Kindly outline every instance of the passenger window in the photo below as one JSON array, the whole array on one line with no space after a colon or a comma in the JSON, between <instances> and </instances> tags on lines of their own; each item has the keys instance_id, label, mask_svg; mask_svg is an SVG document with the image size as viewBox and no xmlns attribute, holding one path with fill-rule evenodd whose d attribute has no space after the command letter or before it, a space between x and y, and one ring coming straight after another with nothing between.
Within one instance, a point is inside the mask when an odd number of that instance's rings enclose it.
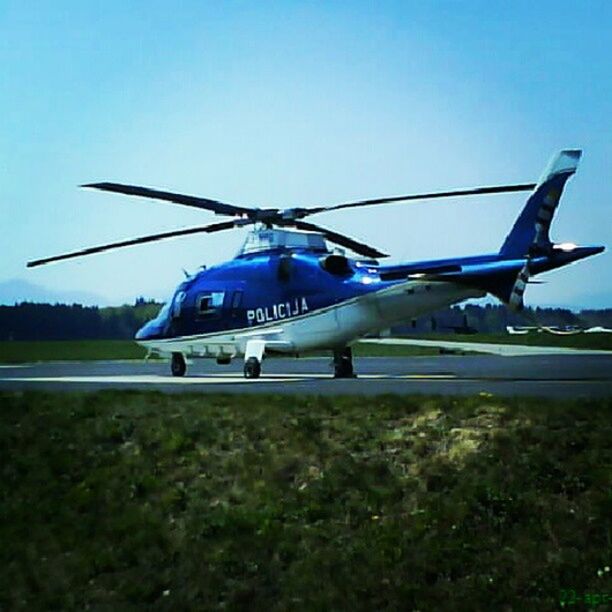
<instances>
[{"instance_id":1,"label":"passenger window","mask_svg":"<svg viewBox=\"0 0 612 612\"><path fill-rule=\"evenodd\" d=\"M196 316L201 319L213 318L219 315L223 305L225 292L212 292L210 293L199 295L196 301Z\"/></svg>"}]
</instances>

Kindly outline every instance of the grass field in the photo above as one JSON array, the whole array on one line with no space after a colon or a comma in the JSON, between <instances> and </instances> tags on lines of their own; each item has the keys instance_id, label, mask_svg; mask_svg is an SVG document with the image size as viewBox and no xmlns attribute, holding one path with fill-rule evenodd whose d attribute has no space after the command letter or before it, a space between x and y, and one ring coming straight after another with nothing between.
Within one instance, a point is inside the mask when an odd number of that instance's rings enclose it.
<instances>
[{"instance_id":1,"label":"grass field","mask_svg":"<svg viewBox=\"0 0 612 612\"><path fill-rule=\"evenodd\" d=\"M79 341L0 341L0 363L18 363L42 361L67 361L127 359L143 359L146 353L144 349L131 340L83 340ZM462 342L482 342L554 346L575 348L612 350L612 334L585 334L569 336L559 336L547 334L530 334L523 336L513 336L505 334L491 335L479 334L475 335L439 334L413 336L422 340L446 340ZM434 348L403 346L367 345L355 345L354 356L422 356L439 354L439 350Z\"/></svg>"},{"instance_id":2,"label":"grass field","mask_svg":"<svg viewBox=\"0 0 612 612\"><path fill-rule=\"evenodd\" d=\"M77 340L73 341L0 341L0 363L17 363L43 361L57 361L72 360L77 361L88 360L137 359L143 359L146 354L145 350L134 342L123 340Z\"/></svg>"},{"instance_id":3,"label":"grass field","mask_svg":"<svg viewBox=\"0 0 612 612\"><path fill-rule=\"evenodd\" d=\"M40 361L76 361L130 359L144 359L146 351L134 342L125 340L84 340L80 341L0 341L0 363L26 363ZM354 354L358 356L413 356L438 354L438 350L429 348L392 346L369 346L363 345L356 348Z\"/></svg>"},{"instance_id":4,"label":"grass field","mask_svg":"<svg viewBox=\"0 0 612 612\"><path fill-rule=\"evenodd\" d=\"M472 335L448 334L425 334L417 336L408 336L416 339L491 343L537 346L543 346L605 350L612 350L612 333L600 333L561 335L546 333L531 333L523 335L497 334L476 334Z\"/></svg>"},{"instance_id":5,"label":"grass field","mask_svg":"<svg viewBox=\"0 0 612 612\"><path fill-rule=\"evenodd\" d=\"M565 403L483 396L462 399L417 397L340 398L166 395L156 393L108 391L90 394L0 393L0 463L2 470L0 541L0 609L124 610L153 608L167 610L443 610L553 610L573 590L579 597L611 595L611 548L612 401L585 400Z\"/></svg>"}]
</instances>

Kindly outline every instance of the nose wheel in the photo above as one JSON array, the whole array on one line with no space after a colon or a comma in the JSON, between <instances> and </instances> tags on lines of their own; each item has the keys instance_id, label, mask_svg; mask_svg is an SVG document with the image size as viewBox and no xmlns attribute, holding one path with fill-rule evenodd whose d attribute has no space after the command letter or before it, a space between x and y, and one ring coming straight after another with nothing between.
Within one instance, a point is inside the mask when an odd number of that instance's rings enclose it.
<instances>
[{"instance_id":1,"label":"nose wheel","mask_svg":"<svg viewBox=\"0 0 612 612\"><path fill-rule=\"evenodd\" d=\"M186 363L184 357L182 353L172 353L171 364L171 371L173 376L179 377L183 376L186 372Z\"/></svg>"},{"instance_id":2,"label":"nose wheel","mask_svg":"<svg viewBox=\"0 0 612 612\"><path fill-rule=\"evenodd\" d=\"M246 360L244 367L244 378L250 379L259 378L261 371L261 362L255 357L251 357Z\"/></svg>"},{"instance_id":3,"label":"nose wheel","mask_svg":"<svg viewBox=\"0 0 612 612\"><path fill-rule=\"evenodd\" d=\"M255 379L260 377L261 371L261 364L264 357L265 347L265 341L256 339L248 340L245 350L244 377L248 379Z\"/></svg>"}]
</instances>

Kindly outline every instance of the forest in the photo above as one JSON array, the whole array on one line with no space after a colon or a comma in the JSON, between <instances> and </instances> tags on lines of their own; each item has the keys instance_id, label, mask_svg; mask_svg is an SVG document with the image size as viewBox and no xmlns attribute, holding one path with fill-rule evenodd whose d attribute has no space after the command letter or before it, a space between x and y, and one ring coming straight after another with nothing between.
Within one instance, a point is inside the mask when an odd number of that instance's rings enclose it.
<instances>
[{"instance_id":1,"label":"forest","mask_svg":"<svg viewBox=\"0 0 612 612\"><path fill-rule=\"evenodd\" d=\"M0 341L49 340L132 339L139 328L148 320L154 317L161 307L160 303L139 297L134 304L111 307L83 306L79 304L49 304L24 302L11 306L0 306ZM612 327L612 309L572 311L568 309L552 308L527 309L519 314L512 312L502 305L487 305L467 304L447 308L417 319L409 320L403 325L392 328L394 334L449 333L504 333L507 325L534 325L535 320L542 325L569 327L575 326L586 328L594 326Z\"/></svg>"},{"instance_id":2,"label":"forest","mask_svg":"<svg viewBox=\"0 0 612 612\"><path fill-rule=\"evenodd\" d=\"M25 302L11 306L0 306L0 340L62 340L131 339L139 328L148 320L154 318L162 304L138 298L133 305L125 305L114 307L83 306L79 304L49 304Z\"/></svg>"}]
</instances>

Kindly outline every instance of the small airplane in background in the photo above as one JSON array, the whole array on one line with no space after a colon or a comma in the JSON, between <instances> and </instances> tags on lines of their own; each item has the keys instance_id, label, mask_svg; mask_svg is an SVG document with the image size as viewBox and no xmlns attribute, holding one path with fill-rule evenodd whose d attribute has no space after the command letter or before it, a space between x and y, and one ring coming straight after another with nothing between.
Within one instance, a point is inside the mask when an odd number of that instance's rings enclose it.
<instances>
[{"instance_id":1,"label":"small airplane in background","mask_svg":"<svg viewBox=\"0 0 612 612\"><path fill-rule=\"evenodd\" d=\"M565 184L575 172L582 153L578 150L564 150L555 156L538 182L372 199L329 206L306 208L253 208L231 205L214 200L129 185L103 182L83 186L100 190L160 200L211 211L230 219L218 223L126 240L29 262L28 267L179 236L216 232L254 225L238 255L230 261L197 272L182 282L157 316L138 331L135 340L151 352L170 358L172 375L181 376L186 373L186 358L215 358L218 363L228 363L236 357L244 357L244 376L258 379L264 357L276 354L298 355L309 350L329 350L333 353L335 378L354 377L351 346L362 337L466 299L492 294L514 310L522 310L525 288L533 276L602 252L604 246L578 246L568 243L554 244L548 234ZM378 262L387 256L378 249L302 219L326 212L426 199L532 191L523 209L498 253L388 265ZM325 241L352 250L358 257L349 257L342 251L329 249Z\"/></svg>"},{"instance_id":2,"label":"small airplane in background","mask_svg":"<svg viewBox=\"0 0 612 612\"><path fill-rule=\"evenodd\" d=\"M549 333L555 335L573 335L587 333L587 334L600 333L612 333L612 330L601 326L597 326L586 328L573 325L569 325L565 326L506 326L507 333L511 335L526 335L532 332L540 333L543 332Z\"/></svg>"}]
</instances>

